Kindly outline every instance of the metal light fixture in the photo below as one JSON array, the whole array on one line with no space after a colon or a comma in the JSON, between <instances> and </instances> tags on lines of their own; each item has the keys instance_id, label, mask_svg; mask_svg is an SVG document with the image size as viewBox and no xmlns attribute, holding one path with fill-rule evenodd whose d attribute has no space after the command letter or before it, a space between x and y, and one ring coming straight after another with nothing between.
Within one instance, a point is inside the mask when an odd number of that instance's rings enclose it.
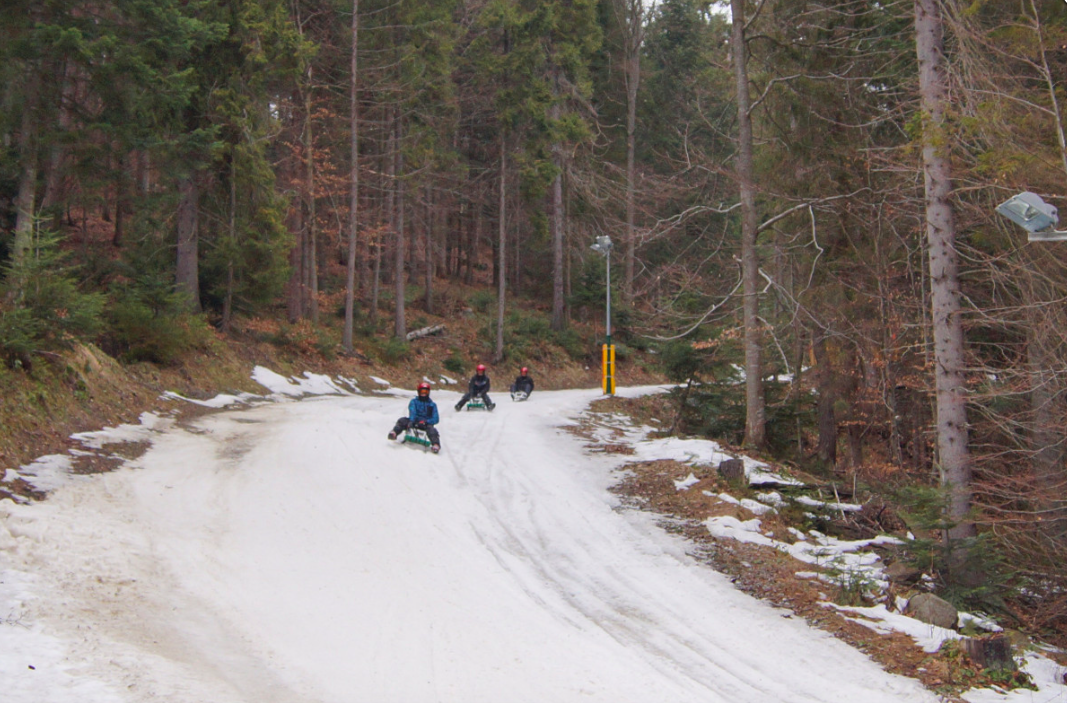
<instances>
[{"instance_id":1,"label":"metal light fixture","mask_svg":"<svg viewBox=\"0 0 1067 703\"><path fill-rule=\"evenodd\" d=\"M613 243L609 236L605 235L602 235L597 237L595 245L594 243L590 248L604 255L608 255L613 247Z\"/></svg>"},{"instance_id":2,"label":"metal light fixture","mask_svg":"<svg viewBox=\"0 0 1067 703\"><path fill-rule=\"evenodd\" d=\"M1058 211L1056 207L1046 203L1039 195L1026 191L1018 194L996 207L996 211L1000 214L1026 230L1028 234L1028 241L1062 241L1067 240L1067 232L1054 229L1059 222Z\"/></svg>"}]
</instances>

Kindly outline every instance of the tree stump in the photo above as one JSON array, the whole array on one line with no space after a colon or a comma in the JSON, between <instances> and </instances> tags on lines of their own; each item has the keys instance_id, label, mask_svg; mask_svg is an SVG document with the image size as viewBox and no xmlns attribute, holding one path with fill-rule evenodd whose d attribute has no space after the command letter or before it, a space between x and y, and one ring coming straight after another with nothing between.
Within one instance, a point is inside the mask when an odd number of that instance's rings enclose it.
<instances>
[{"instance_id":1,"label":"tree stump","mask_svg":"<svg viewBox=\"0 0 1067 703\"><path fill-rule=\"evenodd\" d=\"M721 462L718 467L718 474L731 483L740 482L744 479L745 475L743 459L728 459Z\"/></svg>"},{"instance_id":2,"label":"tree stump","mask_svg":"<svg viewBox=\"0 0 1067 703\"><path fill-rule=\"evenodd\" d=\"M1015 671L1016 665L1013 656L1012 644L1006 635L999 633L975 638L963 638L962 643L963 649L971 660L982 669L994 669L1004 671Z\"/></svg>"}]
</instances>

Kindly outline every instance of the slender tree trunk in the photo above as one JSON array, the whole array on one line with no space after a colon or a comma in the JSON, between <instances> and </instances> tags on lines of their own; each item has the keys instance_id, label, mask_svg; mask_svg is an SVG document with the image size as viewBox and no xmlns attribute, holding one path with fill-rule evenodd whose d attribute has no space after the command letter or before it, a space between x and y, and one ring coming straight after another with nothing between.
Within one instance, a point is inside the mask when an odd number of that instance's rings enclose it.
<instances>
[{"instance_id":1,"label":"slender tree trunk","mask_svg":"<svg viewBox=\"0 0 1067 703\"><path fill-rule=\"evenodd\" d=\"M16 263L21 263L32 246L36 201L36 187L38 168L38 122L39 74L35 65L27 73L26 92L18 143L21 172L15 204L16 208L16 222L12 256Z\"/></svg>"},{"instance_id":2,"label":"slender tree trunk","mask_svg":"<svg viewBox=\"0 0 1067 703\"><path fill-rule=\"evenodd\" d=\"M318 290L316 208L313 116L312 83L312 70L310 65L307 70L308 85L305 95L305 113L306 121L305 140L307 217L306 224L306 248L305 289L308 295L307 310L313 323L318 323Z\"/></svg>"},{"instance_id":3,"label":"slender tree trunk","mask_svg":"<svg viewBox=\"0 0 1067 703\"><path fill-rule=\"evenodd\" d=\"M482 220L480 216L480 209L477 205L480 200L480 192L476 196L478 201L469 201L467 209L464 215L464 224L466 228L466 258L465 283L470 286L474 284L474 273L478 258L478 250L481 240L481 232Z\"/></svg>"},{"instance_id":4,"label":"slender tree trunk","mask_svg":"<svg viewBox=\"0 0 1067 703\"><path fill-rule=\"evenodd\" d=\"M1051 371L1052 363L1044 347L1045 341L1039 327L1031 327L1028 336L1028 359L1031 387L1030 399L1033 427L1030 439L1034 477L1036 481L1036 492L1040 497L1037 503L1047 515L1045 520L1052 522L1051 517L1062 517L1061 510L1054 507L1063 504L1062 486L1064 481L1063 464L1064 460L1063 443L1063 434L1055 411L1057 400L1055 373ZM1055 531L1062 534L1063 528L1057 526Z\"/></svg>"},{"instance_id":5,"label":"slender tree trunk","mask_svg":"<svg viewBox=\"0 0 1067 703\"><path fill-rule=\"evenodd\" d=\"M1028 332L1028 353L1030 369L1031 395L1030 399L1033 424L1031 439L1033 471L1039 497L1038 504L1045 514L1042 523L1048 536L1060 541L1067 532L1065 521L1065 501L1062 488L1067 475L1064 468L1065 431L1058 418L1062 416L1062 399L1057 374L1053 373L1048 344L1050 326L1046 317L1032 312ZM1062 168L1067 174L1067 143L1058 90L1060 81L1050 67L1038 6L1033 0L1029 2L1034 25L1034 35L1038 44L1042 78L1047 86ZM1038 302L1050 300L1050 295L1040 294L1031 287L1030 310L1039 310ZM1036 269L1037 261L1030 261L1031 271ZM1035 285L1044 277L1034 276ZM1056 305L1045 301L1044 305Z\"/></svg>"},{"instance_id":6,"label":"slender tree trunk","mask_svg":"<svg viewBox=\"0 0 1067 703\"><path fill-rule=\"evenodd\" d=\"M137 182L138 194L142 196L148 195L152 190L152 170L150 154L146 149L139 152L137 160Z\"/></svg>"},{"instance_id":7,"label":"slender tree trunk","mask_svg":"<svg viewBox=\"0 0 1067 703\"><path fill-rule=\"evenodd\" d=\"M425 263L424 277L425 285L424 309L429 314L434 314L433 289L435 260L433 255L434 249L434 238L436 214L435 205L435 192L432 187L426 186L426 220L424 237Z\"/></svg>"},{"instance_id":8,"label":"slender tree trunk","mask_svg":"<svg viewBox=\"0 0 1067 703\"><path fill-rule=\"evenodd\" d=\"M387 106L383 108L383 114L385 145L384 154L380 154L379 182L381 183L380 190L384 195L383 212L381 217L382 225L376 238L376 248L374 268L374 280L372 292L372 319L376 326L379 316L378 308L380 302L383 273L382 263L386 256L385 248L387 241L391 241L395 234L395 161L393 157L395 133L392 126L392 106Z\"/></svg>"},{"instance_id":9,"label":"slender tree trunk","mask_svg":"<svg viewBox=\"0 0 1067 703\"><path fill-rule=\"evenodd\" d=\"M404 339L406 335L405 304L405 268L406 258L405 235L405 182L403 178L403 158L400 146L402 134L401 121L399 117L399 109L396 110L397 118L394 124L394 128L396 133L394 157L396 162L396 198L395 205L396 211L395 256L395 334L397 338Z\"/></svg>"},{"instance_id":10,"label":"slender tree trunk","mask_svg":"<svg viewBox=\"0 0 1067 703\"><path fill-rule=\"evenodd\" d=\"M1059 147L1061 164L1067 174L1067 138L1060 103L1059 91L1062 81L1062 76L1057 77L1049 65L1047 49L1044 40L1039 10L1035 0L1030 0L1029 4L1034 22L1034 34L1038 43L1042 77L1047 85L1052 114L1055 122L1057 142Z\"/></svg>"},{"instance_id":11,"label":"slender tree trunk","mask_svg":"<svg viewBox=\"0 0 1067 703\"><path fill-rule=\"evenodd\" d=\"M563 208L562 179L563 164L562 145L557 142L552 145L552 160L557 172L550 188L551 230L553 253L553 291L551 329L558 332L565 328L564 285ZM550 107L550 121L554 123L560 119L560 107L557 101ZM555 96L559 98L558 75L555 79Z\"/></svg>"},{"instance_id":12,"label":"slender tree trunk","mask_svg":"<svg viewBox=\"0 0 1067 703\"><path fill-rule=\"evenodd\" d=\"M382 260L383 256L383 244L380 232L375 242L375 255L373 271L373 281L371 295L371 322L376 327L378 322L379 316L378 312L380 297Z\"/></svg>"},{"instance_id":13,"label":"slender tree trunk","mask_svg":"<svg viewBox=\"0 0 1067 703\"><path fill-rule=\"evenodd\" d=\"M198 238L199 192L198 175L195 171L182 176L178 185L180 198L177 211L177 240L176 283L178 290L185 294L187 310L201 312L198 272Z\"/></svg>"},{"instance_id":14,"label":"slender tree trunk","mask_svg":"<svg viewBox=\"0 0 1067 703\"><path fill-rule=\"evenodd\" d=\"M494 358L495 363L500 363L504 358L504 326L506 302L506 235L507 231L506 216L506 136L502 132L500 142L499 184L498 199L498 259L499 263L498 280L498 301L496 346Z\"/></svg>"},{"instance_id":15,"label":"slender tree trunk","mask_svg":"<svg viewBox=\"0 0 1067 703\"><path fill-rule=\"evenodd\" d=\"M955 248L956 225L950 200L952 189L950 162L945 131L944 110L947 97L947 80L944 62L943 26L938 0L915 0L916 46L919 68L921 106L923 115L922 151L926 198L926 230L928 242L936 392L938 458L942 483L948 494L947 518L952 525L945 536L950 541L971 537L977 533L970 513L972 498L972 470L968 442L964 369L964 339L960 310L960 295L957 252Z\"/></svg>"},{"instance_id":16,"label":"slender tree trunk","mask_svg":"<svg viewBox=\"0 0 1067 703\"><path fill-rule=\"evenodd\" d=\"M1062 423L1063 411L1062 382L1055 370L1055 332L1060 326L1057 322L1061 316L1048 312L1056 308L1055 293L1048 290L1049 272L1042 270L1040 259L1031 247L1022 251L1029 267L1025 274L1028 280L1026 305L1027 323L1027 360L1029 369L1030 397L1030 445L1033 482L1033 504L1043 533L1052 540L1061 540L1067 531L1065 504L1063 489L1067 475L1064 470L1065 438Z\"/></svg>"},{"instance_id":17,"label":"slender tree trunk","mask_svg":"<svg viewBox=\"0 0 1067 703\"><path fill-rule=\"evenodd\" d=\"M436 188L434 196L434 224L436 234L434 238L434 258L435 262L434 275L441 272L445 277L449 277L448 245L450 234L449 218L452 205L450 195L444 190ZM438 229L437 225L441 225Z\"/></svg>"},{"instance_id":18,"label":"slender tree trunk","mask_svg":"<svg viewBox=\"0 0 1067 703\"><path fill-rule=\"evenodd\" d=\"M41 202L41 212L51 213L54 229L58 232L62 223L63 209L62 203L68 162L67 149L62 139L55 139L50 147L45 176L45 187ZM61 136L69 133L73 122L72 112L70 106L73 105L76 85L70 62L65 62L62 74L63 83L60 92L58 127Z\"/></svg>"},{"instance_id":19,"label":"slender tree trunk","mask_svg":"<svg viewBox=\"0 0 1067 703\"><path fill-rule=\"evenodd\" d=\"M125 216L130 209L128 192L129 182L127 171L127 155L119 154L116 165L116 176L114 184L115 192L115 215L112 240L112 246L119 247L124 243Z\"/></svg>"},{"instance_id":20,"label":"slender tree trunk","mask_svg":"<svg viewBox=\"0 0 1067 703\"><path fill-rule=\"evenodd\" d=\"M643 0L625 0L626 24L625 53L625 76L627 100L627 134L626 243L623 284L622 288L623 300L628 306L633 304L636 250L635 207L635 183L636 179L635 162L637 98L640 82L640 51L644 33Z\"/></svg>"},{"instance_id":21,"label":"slender tree trunk","mask_svg":"<svg viewBox=\"0 0 1067 703\"><path fill-rule=\"evenodd\" d=\"M834 372L826 341L820 333L816 332L817 337L813 343L813 349L816 362L816 381L818 389L817 408L818 439L816 453L818 460L824 464L827 469L832 469L837 463L837 439L838 431L834 405L836 398L833 385Z\"/></svg>"},{"instance_id":22,"label":"slender tree trunk","mask_svg":"<svg viewBox=\"0 0 1067 703\"><path fill-rule=\"evenodd\" d=\"M236 246L237 232L237 195L236 172L236 155L231 152L230 175L230 193L228 235L230 241L229 252L227 256L227 279L221 324L221 330L228 334L230 330L234 292L234 265L233 258Z\"/></svg>"},{"instance_id":23,"label":"slender tree trunk","mask_svg":"<svg viewBox=\"0 0 1067 703\"><path fill-rule=\"evenodd\" d=\"M291 268L291 272L287 286L287 318L290 323L295 323L305 315L303 284L304 279L303 265L305 246L305 228L303 222L303 205L298 202L291 206L286 218L286 226L294 238L294 244L289 253L289 261Z\"/></svg>"},{"instance_id":24,"label":"slender tree trunk","mask_svg":"<svg viewBox=\"0 0 1067 703\"><path fill-rule=\"evenodd\" d=\"M345 313L342 345L346 353L351 354L353 350L353 334L356 291L356 264L359 200L359 170L358 147L359 122L358 117L358 76L359 0L352 1L350 75L350 164L349 201L350 205L346 278Z\"/></svg>"},{"instance_id":25,"label":"slender tree trunk","mask_svg":"<svg viewBox=\"0 0 1067 703\"><path fill-rule=\"evenodd\" d=\"M523 288L522 266L523 262L521 242L521 226L516 226L512 228L512 244L513 258L511 270L512 274L512 289L517 296ZM521 211L516 206L513 195L511 211L517 214Z\"/></svg>"},{"instance_id":26,"label":"slender tree trunk","mask_svg":"<svg viewBox=\"0 0 1067 703\"><path fill-rule=\"evenodd\" d=\"M744 445L753 448L762 448L765 444L765 404L762 373L762 338L759 314L759 262L757 249L758 217L754 179L753 137L747 68L747 49L745 35L745 0L731 0L732 16L732 50L735 73L738 113L738 154L736 160L736 172L739 183L742 212L741 253L743 285L743 317L746 383L746 420Z\"/></svg>"},{"instance_id":27,"label":"slender tree trunk","mask_svg":"<svg viewBox=\"0 0 1067 703\"><path fill-rule=\"evenodd\" d=\"M365 304L369 301L372 277L372 250L369 235L365 229L363 236L357 238L357 265L358 269L357 284L357 298ZM365 220L370 221L366 213L370 213L372 209L369 205L369 198L365 194L361 198L361 209Z\"/></svg>"}]
</instances>

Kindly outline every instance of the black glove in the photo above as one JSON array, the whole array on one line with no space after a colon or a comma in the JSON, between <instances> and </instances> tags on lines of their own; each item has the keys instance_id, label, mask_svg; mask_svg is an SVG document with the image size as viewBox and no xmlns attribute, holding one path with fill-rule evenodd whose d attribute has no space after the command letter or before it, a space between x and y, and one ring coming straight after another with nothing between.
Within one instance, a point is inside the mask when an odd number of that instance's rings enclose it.
<instances>
[{"instance_id":1,"label":"black glove","mask_svg":"<svg viewBox=\"0 0 1067 703\"><path fill-rule=\"evenodd\" d=\"M427 428L427 422L424 420L418 420L420 421L416 421L415 425L417 429L424 430Z\"/></svg>"}]
</instances>

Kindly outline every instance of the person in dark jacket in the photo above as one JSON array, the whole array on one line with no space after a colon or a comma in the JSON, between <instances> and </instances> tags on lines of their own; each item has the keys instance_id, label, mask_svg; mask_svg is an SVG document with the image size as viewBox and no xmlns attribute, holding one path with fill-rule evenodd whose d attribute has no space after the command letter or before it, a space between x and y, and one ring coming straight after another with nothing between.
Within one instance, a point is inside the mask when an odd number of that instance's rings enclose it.
<instances>
[{"instance_id":1,"label":"person in dark jacket","mask_svg":"<svg viewBox=\"0 0 1067 703\"><path fill-rule=\"evenodd\" d=\"M487 394L490 389L490 380L486 372L486 366L483 364L479 364L476 369L476 374L469 380L468 391L455 406L456 411L462 410L463 406L469 401L473 399L481 399L490 411L496 406L489 398Z\"/></svg>"},{"instance_id":2,"label":"person in dark jacket","mask_svg":"<svg viewBox=\"0 0 1067 703\"><path fill-rule=\"evenodd\" d=\"M516 378L510 389L512 397L515 398L517 393L524 393L526 398L531 394L534 388L534 383L528 374L528 367L522 367L519 374Z\"/></svg>"},{"instance_id":3,"label":"person in dark jacket","mask_svg":"<svg viewBox=\"0 0 1067 703\"><path fill-rule=\"evenodd\" d=\"M417 387L417 397L411 400L408 407L408 416L399 418L393 429L388 435L389 440L396 439L400 433L410 428L421 430L425 432L431 443L431 451L437 453L440 449L440 440L439 433L435 426L440 420L437 405L430 397L430 383L422 382Z\"/></svg>"}]
</instances>

